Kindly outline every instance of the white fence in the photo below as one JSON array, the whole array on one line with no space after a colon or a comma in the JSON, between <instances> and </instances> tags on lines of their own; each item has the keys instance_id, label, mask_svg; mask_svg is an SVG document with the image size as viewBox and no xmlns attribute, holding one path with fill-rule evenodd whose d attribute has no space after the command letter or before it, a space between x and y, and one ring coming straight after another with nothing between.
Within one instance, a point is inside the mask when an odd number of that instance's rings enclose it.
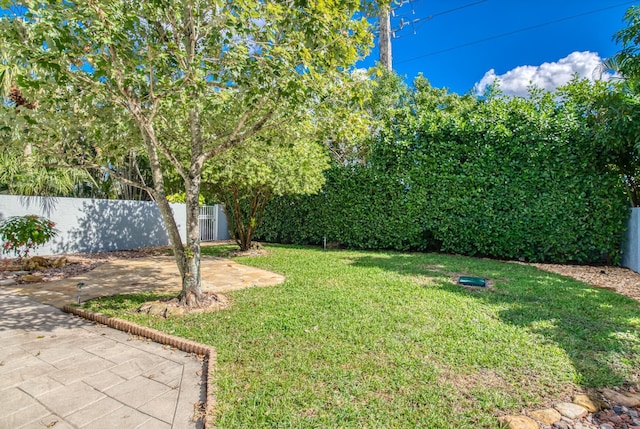
<instances>
[{"instance_id":1,"label":"white fence","mask_svg":"<svg viewBox=\"0 0 640 429\"><path fill-rule=\"evenodd\" d=\"M144 247L170 244L158 207L155 202L138 201L89 199L53 197L36 197L0 195L0 221L12 216L33 215L43 216L55 223L59 234L52 240L31 254L36 255L122 250ZM184 204L172 203L171 205L182 239L186 238L186 212ZM226 231L226 218L223 213L218 219L215 239L223 240L229 237Z\"/></svg>"},{"instance_id":2,"label":"white fence","mask_svg":"<svg viewBox=\"0 0 640 429\"><path fill-rule=\"evenodd\" d=\"M629 268L636 272L640 272L640 208L632 208L630 211L630 217L627 224L627 228L626 239L623 248L622 266Z\"/></svg>"}]
</instances>

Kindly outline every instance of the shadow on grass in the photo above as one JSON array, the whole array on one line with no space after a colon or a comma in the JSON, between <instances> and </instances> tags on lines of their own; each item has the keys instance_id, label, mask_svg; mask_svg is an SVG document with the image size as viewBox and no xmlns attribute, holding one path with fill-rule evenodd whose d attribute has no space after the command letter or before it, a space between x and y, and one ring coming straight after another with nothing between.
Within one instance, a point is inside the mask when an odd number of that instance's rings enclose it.
<instances>
[{"instance_id":1,"label":"shadow on grass","mask_svg":"<svg viewBox=\"0 0 640 429\"><path fill-rule=\"evenodd\" d=\"M435 285L450 293L462 295L498 308L499 321L525 329L555 343L566 352L579 376L578 382L584 386L597 388L618 384L625 380L640 379L640 306L638 302L610 291L593 287L579 281L518 264L455 256L430 254L401 254L386 253L352 258L353 266L364 267L373 267L412 277L435 277ZM453 283L455 273L491 278L494 290L480 292L471 291Z\"/></svg>"},{"instance_id":2,"label":"shadow on grass","mask_svg":"<svg viewBox=\"0 0 640 429\"><path fill-rule=\"evenodd\" d=\"M225 244L208 243L201 245L201 255L205 256L209 256L226 258L233 257L235 252L239 251L239 246L235 244Z\"/></svg>"},{"instance_id":3,"label":"shadow on grass","mask_svg":"<svg viewBox=\"0 0 640 429\"><path fill-rule=\"evenodd\" d=\"M177 296L177 293L159 293L152 291L147 292L143 292L108 296L89 300L83 303L83 308L89 310L103 313L108 316L116 316L125 312L131 311L132 308L137 308L146 302L165 299Z\"/></svg>"}]
</instances>

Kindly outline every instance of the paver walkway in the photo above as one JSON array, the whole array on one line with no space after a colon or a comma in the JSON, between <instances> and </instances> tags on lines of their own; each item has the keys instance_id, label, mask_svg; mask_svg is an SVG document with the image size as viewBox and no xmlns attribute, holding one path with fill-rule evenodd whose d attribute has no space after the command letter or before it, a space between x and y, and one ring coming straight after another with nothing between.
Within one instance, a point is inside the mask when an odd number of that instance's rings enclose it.
<instances>
[{"instance_id":1,"label":"paver walkway","mask_svg":"<svg viewBox=\"0 0 640 429\"><path fill-rule=\"evenodd\" d=\"M57 429L66 428L197 428L194 418L194 404L204 400L202 377L203 364L195 357L180 351L168 349L159 344L135 339L122 332L82 320L52 307L0 289L0 428L5 429L53 427Z\"/></svg>"},{"instance_id":2,"label":"paver walkway","mask_svg":"<svg viewBox=\"0 0 640 429\"><path fill-rule=\"evenodd\" d=\"M95 297L149 290L163 291L180 290L180 284L175 261L170 257L151 257L146 258L110 261L80 276L54 282L18 285L0 288L0 429L35 428L159 428L195 428L203 423L192 421L197 404L205 400L203 364L194 356L151 342L139 340L119 331L86 321L62 312L58 308L77 301L78 282L86 283L80 290L82 301ZM204 290L222 292L254 286L275 285L285 280L282 276L219 258L205 258L202 262L202 282Z\"/></svg>"}]
</instances>

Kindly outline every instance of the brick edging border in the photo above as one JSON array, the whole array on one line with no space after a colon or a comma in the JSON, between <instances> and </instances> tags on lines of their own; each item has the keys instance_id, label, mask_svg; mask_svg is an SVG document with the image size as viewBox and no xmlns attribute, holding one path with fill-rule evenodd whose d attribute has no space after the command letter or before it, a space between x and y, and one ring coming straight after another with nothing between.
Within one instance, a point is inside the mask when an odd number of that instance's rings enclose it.
<instances>
[{"instance_id":1,"label":"brick edging border","mask_svg":"<svg viewBox=\"0 0 640 429\"><path fill-rule=\"evenodd\" d=\"M76 307L68 305L64 305L62 311L87 319L130 334L147 338L155 342L173 347L185 352L203 355L205 359L204 364L206 373L205 382L205 406L204 429L215 429L213 422L213 411L215 404L215 399L213 395L213 374L216 361L216 350L212 347L171 335L165 333L148 327L138 325L132 322L121 319L109 317L102 314L89 311Z\"/></svg>"}]
</instances>

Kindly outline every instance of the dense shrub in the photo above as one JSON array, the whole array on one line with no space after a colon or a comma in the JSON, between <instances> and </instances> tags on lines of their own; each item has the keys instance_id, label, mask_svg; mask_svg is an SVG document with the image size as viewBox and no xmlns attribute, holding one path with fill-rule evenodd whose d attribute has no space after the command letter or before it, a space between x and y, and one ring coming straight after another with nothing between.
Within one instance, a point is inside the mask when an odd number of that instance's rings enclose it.
<instances>
[{"instance_id":1,"label":"dense shrub","mask_svg":"<svg viewBox=\"0 0 640 429\"><path fill-rule=\"evenodd\" d=\"M325 236L328 242L338 242L343 246L354 248L374 249L387 248L404 250L421 247L424 241L421 236L422 228L417 218L408 215L408 193L397 175L387 173L370 167L352 166L348 167L335 167L326 173L327 181L319 195L275 198L268 206L267 213L259 230L261 238L270 241L290 243L315 244L322 243Z\"/></svg>"},{"instance_id":2,"label":"dense shrub","mask_svg":"<svg viewBox=\"0 0 640 429\"><path fill-rule=\"evenodd\" d=\"M529 99L493 97L483 100L437 93L422 82L404 116L390 118L372 142L371 153L365 166L336 167L327 174L327 183L320 194L308 197L278 199L269 206L260 235L270 241L319 244L324 236L347 247L429 250L532 261L577 262L597 262L617 259L627 216L627 200L619 177L598 156L592 132L570 99L561 101L549 94L533 94Z\"/></svg>"},{"instance_id":3,"label":"dense shrub","mask_svg":"<svg viewBox=\"0 0 640 429\"><path fill-rule=\"evenodd\" d=\"M14 216L0 222L0 238L2 241L2 253L13 253L20 257L28 257L30 252L40 246L45 244L57 235L57 231L54 228L55 224L49 220L35 215L28 215L24 216Z\"/></svg>"}]
</instances>

